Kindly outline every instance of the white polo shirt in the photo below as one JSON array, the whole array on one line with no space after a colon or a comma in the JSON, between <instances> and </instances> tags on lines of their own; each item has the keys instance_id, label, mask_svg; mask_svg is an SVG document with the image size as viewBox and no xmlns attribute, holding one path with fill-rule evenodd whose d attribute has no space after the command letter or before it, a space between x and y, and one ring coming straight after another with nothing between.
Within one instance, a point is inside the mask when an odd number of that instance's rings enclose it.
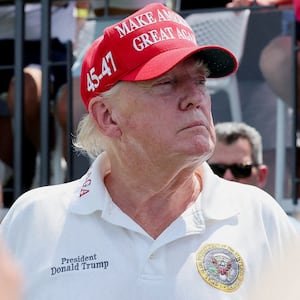
<instances>
[{"instance_id":1,"label":"white polo shirt","mask_svg":"<svg viewBox=\"0 0 300 300\"><path fill-rule=\"evenodd\" d=\"M27 192L17 200L6 216L1 226L6 243L24 269L26 281L26 300L58 299L87 300L99 299L108 300L172 300L245 299L258 281L270 258L296 234L286 215L273 198L256 187L226 181L214 175L208 165L204 164L203 190L196 202L167 228L155 241L137 224L120 210L112 201L103 183L103 178L110 170L110 164L104 152L80 180L60 185L43 187Z\"/></svg>"}]
</instances>

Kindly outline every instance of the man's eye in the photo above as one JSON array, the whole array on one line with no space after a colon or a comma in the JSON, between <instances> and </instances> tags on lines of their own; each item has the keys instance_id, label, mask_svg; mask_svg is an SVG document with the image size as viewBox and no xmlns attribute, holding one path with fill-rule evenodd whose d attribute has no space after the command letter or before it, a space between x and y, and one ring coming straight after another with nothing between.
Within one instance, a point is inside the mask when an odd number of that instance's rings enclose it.
<instances>
[{"instance_id":1,"label":"man's eye","mask_svg":"<svg viewBox=\"0 0 300 300\"><path fill-rule=\"evenodd\" d=\"M159 82L158 85L167 85L172 84L175 82L171 80L164 80L166 81Z\"/></svg>"},{"instance_id":2,"label":"man's eye","mask_svg":"<svg viewBox=\"0 0 300 300\"><path fill-rule=\"evenodd\" d=\"M168 79L167 80L163 80L155 83L155 85L153 87L153 93L157 94L158 95L167 95L171 93L174 87L176 81Z\"/></svg>"}]
</instances>

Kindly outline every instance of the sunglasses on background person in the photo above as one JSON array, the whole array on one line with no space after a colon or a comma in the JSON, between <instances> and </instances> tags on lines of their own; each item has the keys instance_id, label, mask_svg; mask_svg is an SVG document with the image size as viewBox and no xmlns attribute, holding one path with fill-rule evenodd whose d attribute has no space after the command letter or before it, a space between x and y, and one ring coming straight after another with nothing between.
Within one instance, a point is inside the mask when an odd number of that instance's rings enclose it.
<instances>
[{"instance_id":1,"label":"sunglasses on background person","mask_svg":"<svg viewBox=\"0 0 300 300\"><path fill-rule=\"evenodd\" d=\"M256 167L259 165L257 164L242 163L240 164L233 164L229 165L217 163L210 163L209 165L215 174L221 177L224 177L224 175L227 169L230 169L231 172L236 179L242 179L251 176L252 171L252 167Z\"/></svg>"}]
</instances>

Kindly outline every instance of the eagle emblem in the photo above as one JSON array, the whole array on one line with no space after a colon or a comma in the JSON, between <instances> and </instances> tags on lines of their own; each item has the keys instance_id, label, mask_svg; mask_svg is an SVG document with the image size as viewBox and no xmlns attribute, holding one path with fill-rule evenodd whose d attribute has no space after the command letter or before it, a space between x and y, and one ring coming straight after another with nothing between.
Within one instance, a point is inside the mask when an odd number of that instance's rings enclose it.
<instances>
[{"instance_id":1,"label":"eagle emblem","mask_svg":"<svg viewBox=\"0 0 300 300\"><path fill-rule=\"evenodd\" d=\"M238 289L240 286L244 277L244 263L239 253L230 247L226 245L218 244L207 244L199 249L196 254L196 261L197 269L202 278L208 283L212 286L218 289L228 292L232 292Z\"/></svg>"}]
</instances>

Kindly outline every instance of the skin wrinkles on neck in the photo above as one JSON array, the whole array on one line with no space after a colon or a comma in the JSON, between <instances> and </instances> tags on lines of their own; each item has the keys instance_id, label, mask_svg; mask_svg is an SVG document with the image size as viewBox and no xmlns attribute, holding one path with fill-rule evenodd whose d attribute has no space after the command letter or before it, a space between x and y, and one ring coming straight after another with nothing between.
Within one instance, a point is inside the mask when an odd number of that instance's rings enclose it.
<instances>
[{"instance_id":1,"label":"skin wrinkles on neck","mask_svg":"<svg viewBox=\"0 0 300 300\"><path fill-rule=\"evenodd\" d=\"M171 177L169 171L165 172L160 171L156 176L150 175L151 172L143 172L144 177L134 176L124 176L123 172L113 173L109 173L105 178L105 184L115 204L125 213L129 216L147 232L151 237L156 238L176 219L191 205L195 202L202 189L201 176L201 168L198 167L197 172L185 169ZM134 175L135 173L132 169Z\"/></svg>"}]
</instances>

